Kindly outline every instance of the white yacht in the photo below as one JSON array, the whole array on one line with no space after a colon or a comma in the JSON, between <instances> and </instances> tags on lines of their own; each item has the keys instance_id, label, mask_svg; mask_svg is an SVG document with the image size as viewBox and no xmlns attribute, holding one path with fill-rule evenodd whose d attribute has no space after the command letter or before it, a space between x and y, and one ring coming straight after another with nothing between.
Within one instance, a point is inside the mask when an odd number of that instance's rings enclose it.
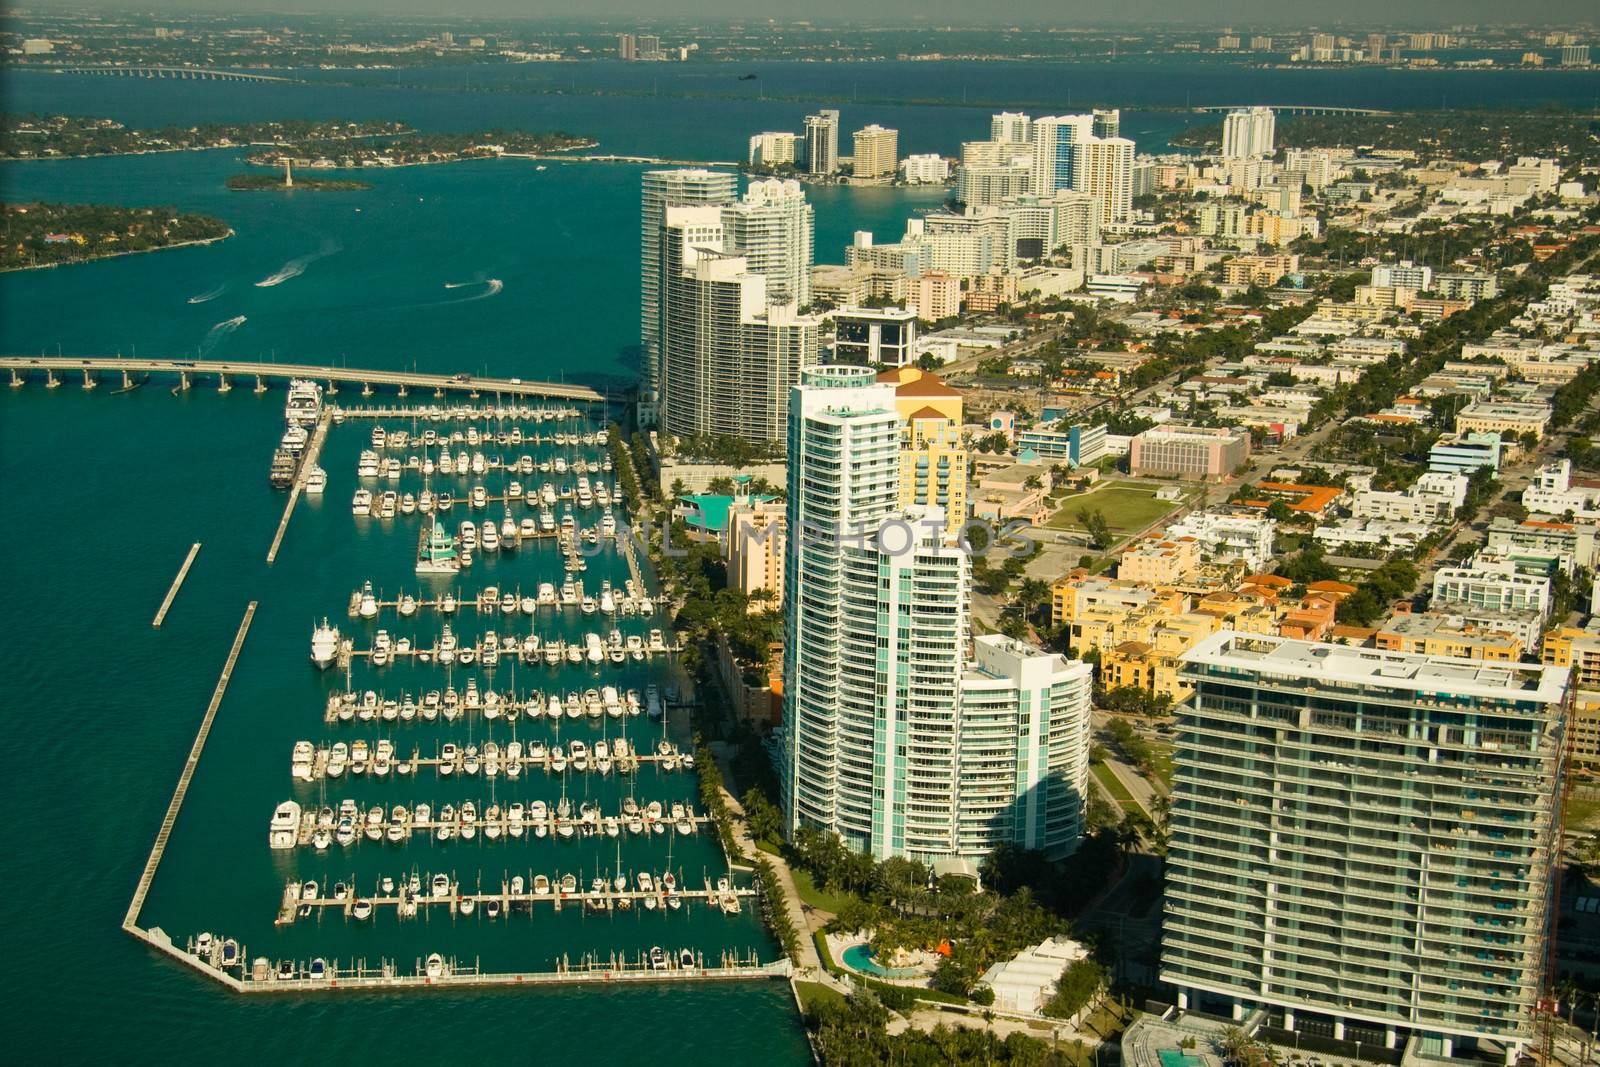
<instances>
[{"instance_id":1,"label":"white yacht","mask_svg":"<svg viewBox=\"0 0 1600 1067\"><path fill-rule=\"evenodd\" d=\"M372 492L363 486L355 491L352 501L352 513L359 516L366 516L370 513L372 501Z\"/></svg>"},{"instance_id":2,"label":"white yacht","mask_svg":"<svg viewBox=\"0 0 1600 1067\"><path fill-rule=\"evenodd\" d=\"M319 466L313 465L308 473L304 488L304 492L309 495L320 495L325 491L327 484L327 475L325 470Z\"/></svg>"},{"instance_id":3,"label":"white yacht","mask_svg":"<svg viewBox=\"0 0 1600 1067\"><path fill-rule=\"evenodd\" d=\"M296 801L289 800L278 805L272 816L269 833L269 847L279 850L290 849L294 847L302 818L302 809Z\"/></svg>"},{"instance_id":4,"label":"white yacht","mask_svg":"<svg viewBox=\"0 0 1600 1067\"><path fill-rule=\"evenodd\" d=\"M310 659L320 669L325 669L331 665L337 657L340 638L339 631L324 618L322 624L314 629L311 641Z\"/></svg>"}]
</instances>

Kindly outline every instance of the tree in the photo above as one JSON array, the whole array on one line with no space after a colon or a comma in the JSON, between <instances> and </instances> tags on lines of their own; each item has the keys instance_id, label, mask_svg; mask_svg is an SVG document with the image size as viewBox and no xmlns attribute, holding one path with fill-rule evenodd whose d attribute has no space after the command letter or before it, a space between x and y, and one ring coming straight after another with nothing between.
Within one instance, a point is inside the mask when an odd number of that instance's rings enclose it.
<instances>
[{"instance_id":1,"label":"tree","mask_svg":"<svg viewBox=\"0 0 1600 1067\"><path fill-rule=\"evenodd\" d=\"M1090 537L1091 546L1098 549L1108 548L1114 540L1109 524L1104 515L1099 509L1080 508L1075 515Z\"/></svg>"},{"instance_id":2,"label":"tree","mask_svg":"<svg viewBox=\"0 0 1600 1067\"><path fill-rule=\"evenodd\" d=\"M1277 522L1286 522L1294 519L1294 513L1288 504L1281 499L1274 499L1269 504L1266 511L1267 516Z\"/></svg>"},{"instance_id":3,"label":"tree","mask_svg":"<svg viewBox=\"0 0 1600 1067\"><path fill-rule=\"evenodd\" d=\"M752 838L757 841L775 841L780 837L782 830L782 822L781 811L758 789L752 788L743 796L742 801L746 816L746 821Z\"/></svg>"}]
</instances>

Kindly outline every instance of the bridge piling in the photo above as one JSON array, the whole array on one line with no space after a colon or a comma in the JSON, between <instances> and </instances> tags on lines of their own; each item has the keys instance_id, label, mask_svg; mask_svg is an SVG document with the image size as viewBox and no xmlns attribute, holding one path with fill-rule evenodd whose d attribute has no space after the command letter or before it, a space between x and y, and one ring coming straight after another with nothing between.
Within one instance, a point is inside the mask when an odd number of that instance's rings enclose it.
<instances>
[{"instance_id":1,"label":"bridge piling","mask_svg":"<svg viewBox=\"0 0 1600 1067\"><path fill-rule=\"evenodd\" d=\"M337 395L339 391L335 380L330 378L324 391L326 396L333 396Z\"/></svg>"},{"instance_id":2,"label":"bridge piling","mask_svg":"<svg viewBox=\"0 0 1600 1067\"><path fill-rule=\"evenodd\" d=\"M219 373L218 377L219 379L218 392L223 394L230 392L232 387L227 378L226 373Z\"/></svg>"},{"instance_id":3,"label":"bridge piling","mask_svg":"<svg viewBox=\"0 0 1600 1067\"><path fill-rule=\"evenodd\" d=\"M364 397L368 397L372 395L374 390L369 382L362 382L362 391L361 395Z\"/></svg>"},{"instance_id":4,"label":"bridge piling","mask_svg":"<svg viewBox=\"0 0 1600 1067\"><path fill-rule=\"evenodd\" d=\"M94 390L98 383L94 378L88 368L85 368L83 372L83 384L82 388L86 391Z\"/></svg>"},{"instance_id":5,"label":"bridge piling","mask_svg":"<svg viewBox=\"0 0 1600 1067\"><path fill-rule=\"evenodd\" d=\"M53 389L58 387L60 383L52 369L47 372L47 389Z\"/></svg>"},{"instance_id":6,"label":"bridge piling","mask_svg":"<svg viewBox=\"0 0 1600 1067\"><path fill-rule=\"evenodd\" d=\"M122 390L128 390L132 388L132 381L131 376L127 370L123 370L121 373L122 383Z\"/></svg>"},{"instance_id":7,"label":"bridge piling","mask_svg":"<svg viewBox=\"0 0 1600 1067\"><path fill-rule=\"evenodd\" d=\"M264 380L263 376L258 374L255 377L254 393L258 395L266 392L268 388Z\"/></svg>"},{"instance_id":8,"label":"bridge piling","mask_svg":"<svg viewBox=\"0 0 1600 1067\"><path fill-rule=\"evenodd\" d=\"M11 387L16 388L20 387L25 384L25 380L18 369L12 368L10 375L10 383Z\"/></svg>"},{"instance_id":9,"label":"bridge piling","mask_svg":"<svg viewBox=\"0 0 1600 1067\"><path fill-rule=\"evenodd\" d=\"M180 382L179 387L181 391L186 391L191 387L188 371L179 371L179 376Z\"/></svg>"}]
</instances>

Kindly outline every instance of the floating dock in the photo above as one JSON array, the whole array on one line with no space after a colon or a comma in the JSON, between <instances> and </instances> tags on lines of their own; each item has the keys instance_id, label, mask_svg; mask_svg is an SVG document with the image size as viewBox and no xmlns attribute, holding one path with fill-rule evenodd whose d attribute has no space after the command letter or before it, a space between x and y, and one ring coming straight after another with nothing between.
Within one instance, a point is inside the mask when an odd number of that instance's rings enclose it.
<instances>
[{"instance_id":1,"label":"floating dock","mask_svg":"<svg viewBox=\"0 0 1600 1067\"><path fill-rule=\"evenodd\" d=\"M370 903L374 909L393 907L400 919L421 916L429 909L446 908L451 916L469 917L491 901L500 905L499 919L519 911L531 913L535 906L551 906L557 914L569 907L594 912L630 911L636 903L641 911L654 910L667 914L677 910L668 902L676 898L682 906L692 902L713 906L725 914L740 914L744 900L757 896L756 889L713 886L708 878L701 890L617 890L562 891L554 886L545 894L529 891L514 894L507 883L496 893L461 893L459 883L452 880L445 895L434 895L426 881L418 893L406 892L360 897L349 891L343 897L304 896L304 885L292 881L286 884L276 924L287 925L322 911L335 911L350 919L357 899ZM654 899L656 907L646 908L645 901Z\"/></svg>"},{"instance_id":2,"label":"floating dock","mask_svg":"<svg viewBox=\"0 0 1600 1067\"><path fill-rule=\"evenodd\" d=\"M189 551L155 616L152 622L153 628L160 628L201 548L201 542L195 542Z\"/></svg>"},{"instance_id":3,"label":"floating dock","mask_svg":"<svg viewBox=\"0 0 1600 1067\"><path fill-rule=\"evenodd\" d=\"M123 922L124 929L144 934L137 930L136 923L169 839L219 707L231 678L257 607L257 602L251 601L247 607L197 733L129 906Z\"/></svg>"},{"instance_id":4,"label":"floating dock","mask_svg":"<svg viewBox=\"0 0 1600 1067\"><path fill-rule=\"evenodd\" d=\"M318 419L315 430L300 459L283 514L266 556L266 562L270 565L274 563L286 533L291 518L311 471L317 468L321 450L324 444L331 424L332 409L325 407Z\"/></svg>"}]
</instances>

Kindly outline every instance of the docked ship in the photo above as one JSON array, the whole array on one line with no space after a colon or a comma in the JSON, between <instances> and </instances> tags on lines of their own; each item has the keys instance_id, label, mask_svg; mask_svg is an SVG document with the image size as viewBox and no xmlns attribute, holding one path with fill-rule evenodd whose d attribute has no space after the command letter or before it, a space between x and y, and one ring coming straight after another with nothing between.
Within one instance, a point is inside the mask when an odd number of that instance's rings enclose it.
<instances>
[{"instance_id":1,"label":"docked ship","mask_svg":"<svg viewBox=\"0 0 1600 1067\"><path fill-rule=\"evenodd\" d=\"M298 469L299 459L296 454L280 447L274 451L269 472L269 482L273 488L286 489L292 484Z\"/></svg>"},{"instance_id":2,"label":"docked ship","mask_svg":"<svg viewBox=\"0 0 1600 1067\"><path fill-rule=\"evenodd\" d=\"M301 379L292 379L289 384L289 390L284 413L285 422L292 426L304 426L316 423L321 411L323 393L320 385L313 381Z\"/></svg>"},{"instance_id":3,"label":"docked ship","mask_svg":"<svg viewBox=\"0 0 1600 1067\"><path fill-rule=\"evenodd\" d=\"M415 572L420 575L455 574L459 572L461 564L456 551L454 540L447 527L435 519L425 526L420 538Z\"/></svg>"}]
</instances>

